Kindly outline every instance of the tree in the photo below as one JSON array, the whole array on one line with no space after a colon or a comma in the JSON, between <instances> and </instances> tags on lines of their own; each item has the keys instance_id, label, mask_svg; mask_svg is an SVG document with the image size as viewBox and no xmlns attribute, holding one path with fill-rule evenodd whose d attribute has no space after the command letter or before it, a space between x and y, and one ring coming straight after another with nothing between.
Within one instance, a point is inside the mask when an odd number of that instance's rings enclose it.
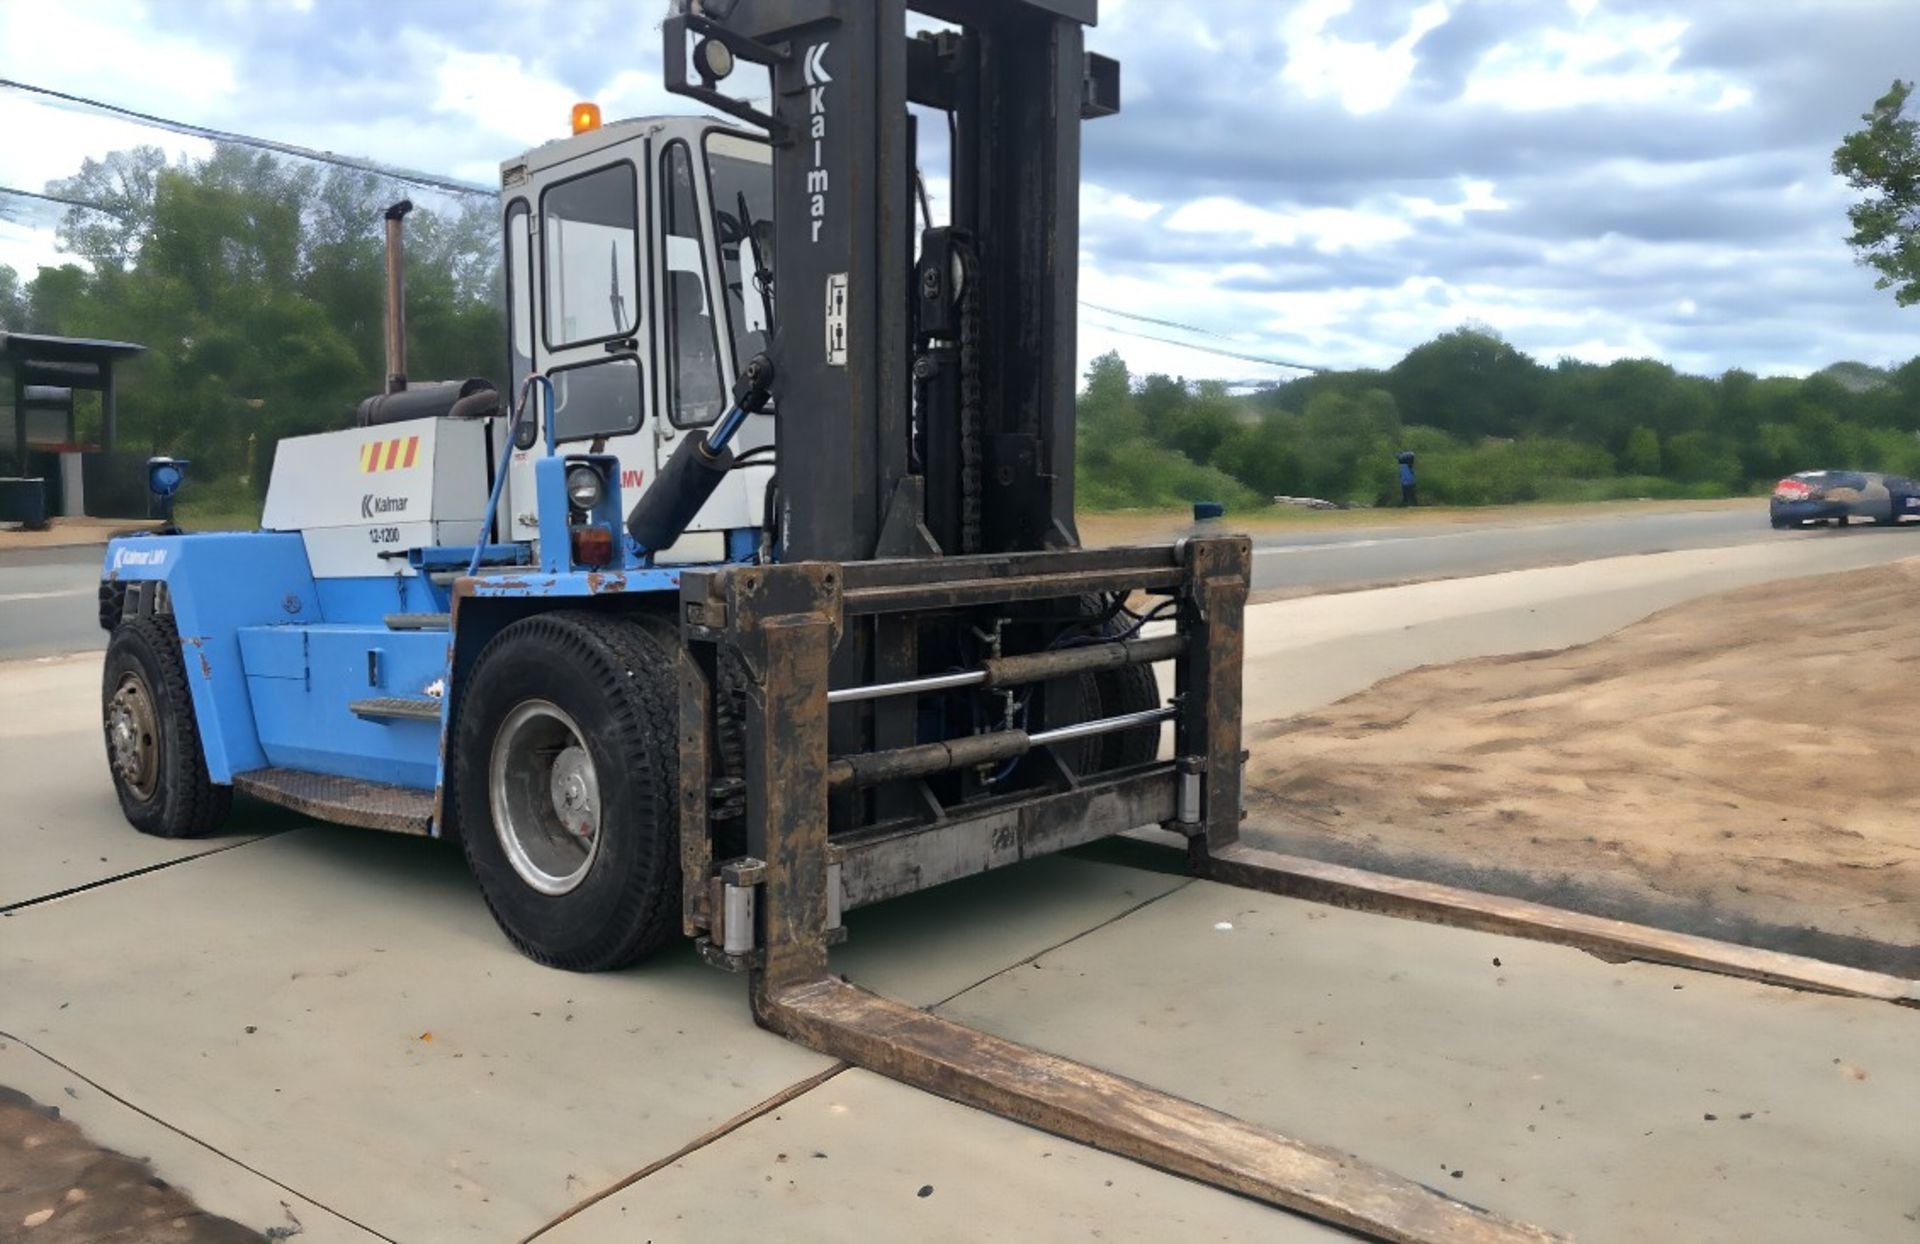
<instances>
[{"instance_id":1,"label":"tree","mask_svg":"<svg viewBox=\"0 0 1920 1244\"><path fill-rule=\"evenodd\" d=\"M1628 435L1620 464L1627 475L1654 476L1661 474L1661 456L1659 439L1653 429L1645 426L1638 426Z\"/></svg>"},{"instance_id":2,"label":"tree","mask_svg":"<svg viewBox=\"0 0 1920 1244\"><path fill-rule=\"evenodd\" d=\"M1243 425L1239 415L1240 404L1227 393L1219 381L1201 381L1196 387L1165 442L1198 464L1212 463L1220 446Z\"/></svg>"},{"instance_id":3,"label":"tree","mask_svg":"<svg viewBox=\"0 0 1920 1244\"><path fill-rule=\"evenodd\" d=\"M0 331L30 331L29 306L26 291L22 288L15 270L8 265L0 265Z\"/></svg>"},{"instance_id":4,"label":"tree","mask_svg":"<svg viewBox=\"0 0 1920 1244\"><path fill-rule=\"evenodd\" d=\"M1488 329L1462 326L1413 349L1388 372L1390 390L1405 421L1470 436L1514 436L1533 429L1538 417L1544 370L1531 358Z\"/></svg>"},{"instance_id":5,"label":"tree","mask_svg":"<svg viewBox=\"0 0 1920 1244\"><path fill-rule=\"evenodd\" d=\"M110 153L101 161L85 158L77 175L47 183L48 194L95 204L97 208L69 208L58 227L57 236L61 248L77 254L96 266L124 270L131 266L142 242L152 229L159 178L168 169L164 151L154 146L144 146Z\"/></svg>"},{"instance_id":6,"label":"tree","mask_svg":"<svg viewBox=\"0 0 1920 1244\"><path fill-rule=\"evenodd\" d=\"M1131 379L1125 363L1117 352L1110 351L1093 360L1086 376L1087 388L1079 403L1079 434L1085 450L1098 455L1143 434L1144 421L1136 408L1131 388Z\"/></svg>"},{"instance_id":7,"label":"tree","mask_svg":"<svg viewBox=\"0 0 1920 1244\"><path fill-rule=\"evenodd\" d=\"M86 162L74 177L51 183L52 192L102 205L110 211L75 208L60 223L60 244L83 262L42 269L28 287L22 324L0 278L0 326L140 342L149 350L121 379L121 425L126 444L191 456L204 478L233 474L244 466L249 435L265 446L287 436L346 425L355 400L377 389L384 372L382 353L382 209L401 195L398 187L377 175L335 170L222 144L208 158L168 164L159 149L142 148ZM505 379L498 260L490 208L423 209L413 217L409 261L410 370L416 377Z\"/></svg>"},{"instance_id":8,"label":"tree","mask_svg":"<svg viewBox=\"0 0 1920 1244\"><path fill-rule=\"evenodd\" d=\"M1877 270L1876 289L1893 289L1898 305L1905 306L1920 302L1920 120L1903 115L1914 84L1896 79L1890 88L1861 119L1868 124L1845 137L1833 154L1832 171L1846 178L1850 187L1869 196L1847 209L1853 232L1848 240L1860 262Z\"/></svg>"}]
</instances>

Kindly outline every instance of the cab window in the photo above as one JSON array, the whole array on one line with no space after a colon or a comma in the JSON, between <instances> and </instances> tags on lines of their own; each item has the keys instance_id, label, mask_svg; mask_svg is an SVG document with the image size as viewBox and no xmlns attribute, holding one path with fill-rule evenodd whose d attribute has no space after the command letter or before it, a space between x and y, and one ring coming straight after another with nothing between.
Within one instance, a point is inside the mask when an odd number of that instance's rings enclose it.
<instances>
[{"instance_id":1,"label":"cab window","mask_svg":"<svg viewBox=\"0 0 1920 1244\"><path fill-rule=\"evenodd\" d=\"M661 249L664 277L663 320L669 417L677 426L702 425L715 420L725 407L725 394L721 377L714 300L710 298L690 150L683 141L669 144L661 155Z\"/></svg>"},{"instance_id":2,"label":"cab window","mask_svg":"<svg viewBox=\"0 0 1920 1244\"><path fill-rule=\"evenodd\" d=\"M532 368L533 341L532 330L532 310L531 213L526 199L517 199L509 206L505 223L506 245L505 277L509 317L509 354L511 369L509 401L516 399L523 381Z\"/></svg>"},{"instance_id":3,"label":"cab window","mask_svg":"<svg viewBox=\"0 0 1920 1244\"><path fill-rule=\"evenodd\" d=\"M599 361L551 369L549 374L554 386L553 429L557 443L629 434L638 430L643 418L642 390L643 376L638 359L629 353Z\"/></svg>"},{"instance_id":4,"label":"cab window","mask_svg":"<svg viewBox=\"0 0 1920 1244\"><path fill-rule=\"evenodd\" d=\"M710 180L710 192L720 253L725 307L736 359L743 363L766 348L772 320L773 220L771 150L765 142L721 131L709 131L704 141Z\"/></svg>"},{"instance_id":5,"label":"cab window","mask_svg":"<svg viewBox=\"0 0 1920 1244\"><path fill-rule=\"evenodd\" d=\"M622 162L550 186L541 197L543 262L544 336L549 349L635 336L640 321L636 181L632 164Z\"/></svg>"}]
</instances>

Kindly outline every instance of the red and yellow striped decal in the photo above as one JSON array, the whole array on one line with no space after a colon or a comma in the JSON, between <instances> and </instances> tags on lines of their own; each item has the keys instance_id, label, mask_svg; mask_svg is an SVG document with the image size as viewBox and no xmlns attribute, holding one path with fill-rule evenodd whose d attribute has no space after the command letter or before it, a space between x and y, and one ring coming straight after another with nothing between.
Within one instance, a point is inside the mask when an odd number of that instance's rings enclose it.
<instances>
[{"instance_id":1,"label":"red and yellow striped decal","mask_svg":"<svg viewBox=\"0 0 1920 1244\"><path fill-rule=\"evenodd\" d=\"M360 468L363 473L373 473L413 467L417 459L420 437L414 436L362 443L360 454Z\"/></svg>"}]
</instances>

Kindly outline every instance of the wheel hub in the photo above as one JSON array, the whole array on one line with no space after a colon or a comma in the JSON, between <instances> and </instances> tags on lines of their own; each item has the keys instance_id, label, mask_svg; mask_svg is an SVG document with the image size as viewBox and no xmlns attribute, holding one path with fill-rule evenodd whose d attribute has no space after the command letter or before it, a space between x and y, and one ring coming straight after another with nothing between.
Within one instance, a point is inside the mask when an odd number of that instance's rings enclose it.
<instances>
[{"instance_id":1,"label":"wheel hub","mask_svg":"<svg viewBox=\"0 0 1920 1244\"><path fill-rule=\"evenodd\" d=\"M540 893L556 896L570 892L585 879L599 851L601 806L597 774L580 728L564 710L545 700L528 700L515 707L502 722L492 746L489 769L489 801L496 834L511 866L524 882Z\"/></svg>"},{"instance_id":2,"label":"wheel hub","mask_svg":"<svg viewBox=\"0 0 1920 1244\"><path fill-rule=\"evenodd\" d=\"M152 798L157 788L159 761L159 733L151 695L143 679L136 672L128 671L122 678L107 705L106 730L110 763L114 772L132 793L143 802Z\"/></svg>"},{"instance_id":3,"label":"wheel hub","mask_svg":"<svg viewBox=\"0 0 1920 1244\"><path fill-rule=\"evenodd\" d=\"M554 811L564 829L585 841L590 841L597 832L598 824L597 793L595 789L591 762L583 748L576 745L564 748L554 760L550 780L550 792Z\"/></svg>"}]
</instances>

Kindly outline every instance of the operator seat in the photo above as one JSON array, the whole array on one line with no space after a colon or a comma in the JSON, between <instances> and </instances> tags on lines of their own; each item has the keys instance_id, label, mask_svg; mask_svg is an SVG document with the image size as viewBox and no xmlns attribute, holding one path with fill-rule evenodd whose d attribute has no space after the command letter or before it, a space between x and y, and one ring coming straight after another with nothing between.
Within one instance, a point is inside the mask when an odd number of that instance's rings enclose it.
<instances>
[{"instance_id":1,"label":"operator seat","mask_svg":"<svg viewBox=\"0 0 1920 1244\"><path fill-rule=\"evenodd\" d=\"M669 321L673 329L672 383L676 422L687 424L705 423L717 418L724 408L724 391L720 380L713 319L706 311L705 282L698 273L681 269L670 270L667 295Z\"/></svg>"}]
</instances>

